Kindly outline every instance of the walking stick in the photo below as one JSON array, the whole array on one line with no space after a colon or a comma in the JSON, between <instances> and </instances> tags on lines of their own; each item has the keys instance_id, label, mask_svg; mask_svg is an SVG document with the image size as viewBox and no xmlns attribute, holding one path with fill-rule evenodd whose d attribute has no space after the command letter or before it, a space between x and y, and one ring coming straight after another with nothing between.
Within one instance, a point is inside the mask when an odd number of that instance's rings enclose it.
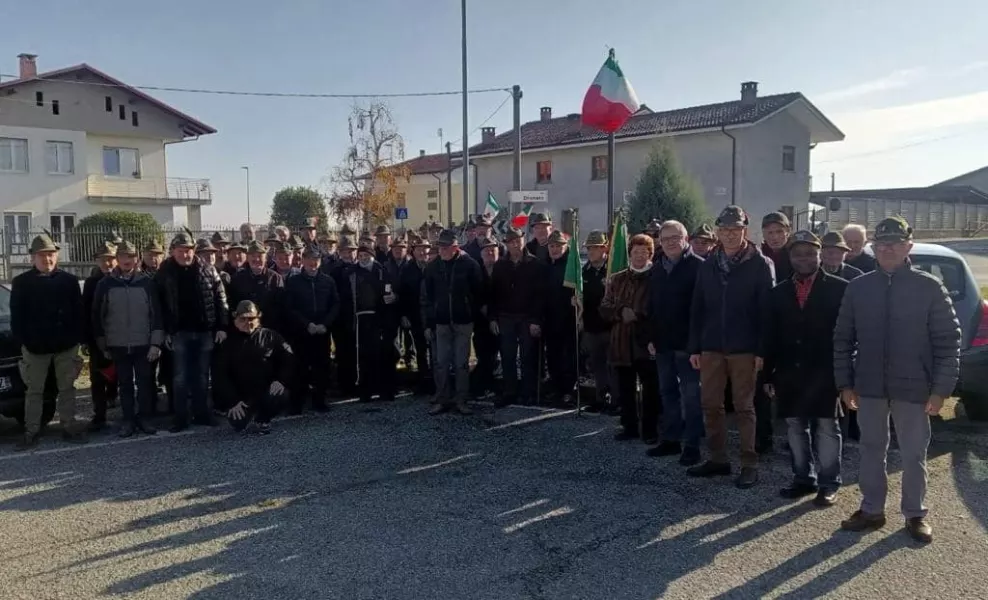
<instances>
[{"instance_id":1,"label":"walking stick","mask_svg":"<svg viewBox=\"0 0 988 600\"><path fill-rule=\"evenodd\" d=\"M581 401L581 388L579 376L580 366L580 351L579 344L580 322L581 315L579 308L574 312L575 318L574 322L575 326L575 339L576 343L575 348L576 372L576 414L578 418L582 416Z\"/></svg>"}]
</instances>

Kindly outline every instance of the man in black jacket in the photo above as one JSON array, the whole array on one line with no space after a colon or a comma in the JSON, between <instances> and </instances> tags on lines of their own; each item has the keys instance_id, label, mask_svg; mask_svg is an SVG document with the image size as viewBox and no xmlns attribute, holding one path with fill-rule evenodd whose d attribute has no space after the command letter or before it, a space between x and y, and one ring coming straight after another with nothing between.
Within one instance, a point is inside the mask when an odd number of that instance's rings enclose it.
<instances>
[{"instance_id":1,"label":"man in black jacket","mask_svg":"<svg viewBox=\"0 0 988 600\"><path fill-rule=\"evenodd\" d=\"M33 267L15 277L12 281L10 303L12 335L22 344L22 358L20 371L26 387L24 437L17 446L18 450L26 450L35 446L41 429L45 385L49 371L53 366L58 389L58 411L64 438L68 441L78 443L87 441L84 434L75 424L75 398L74 381L83 367L78 347L83 338L83 314L80 287L76 277L57 267L59 248L46 233L32 239L30 250Z\"/></svg>"},{"instance_id":2,"label":"man in black jacket","mask_svg":"<svg viewBox=\"0 0 988 600\"><path fill-rule=\"evenodd\" d=\"M821 270L821 241L811 231L798 231L792 237L789 249L793 277L780 283L771 291L764 374L766 393L776 400L780 416L787 420L789 445L792 456L793 482L779 493L785 498L796 499L816 493L815 505L822 507L833 506L841 481L841 457L842 441L839 420L841 409L833 371L833 333L847 282Z\"/></svg>"},{"instance_id":3,"label":"man in black jacket","mask_svg":"<svg viewBox=\"0 0 988 600\"><path fill-rule=\"evenodd\" d=\"M229 318L225 289L215 267L203 263L195 254L195 242L189 234L183 232L176 235L171 244L171 257L164 262L154 278L160 298L167 345L173 350L175 419L170 431L174 433L188 429L190 406L193 424L214 426L214 422L209 412L207 400L208 374L214 344L222 343L226 337Z\"/></svg>"},{"instance_id":4,"label":"man in black jacket","mask_svg":"<svg viewBox=\"0 0 988 600\"><path fill-rule=\"evenodd\" d=\"M505 236L508 255L500 259L492 270L492 294L489 300L488 315L493 332L499 336L503 369L504 391L497 404L502 407L516 400L535 403L538 395L537 372L538 355L536 346L542 334L545 276L545 265L525 250L524 234L519 229L510 229ZM517 368L519 352L522 372L521 385L519 389Z\"/></svg>"},{"instance_id":5,"label":"man in black jacket","mask_svg":"<svg viewBox=\"0 0 988 600\"><path fill-rule=\"evenodd\" d=\"M262 327L277 331L284 336L288 335L285 325L285 310L283 294L285 285L283 277L278 273L268 268L267 249L262 243L254 240L247 244L247 268L239 269L231 279L229 301L230 306L237 306L245 300L250 300L257 306L262 316Z\"/></svg>"},{"instance_id":6,"label":"man in black jacket","mask_svg":"<svg viewBox=\"0 0 988 600\"><path fill-rule=\"evenodd\" d=\"M754 399L756 379L763 366L765 326L768 318L769 293L775 281L772 264L746 236L749 221L746 213L738 205L729 205L722 210L715 223L719 244L699 269L691 307L688 351L691 365L700 371L702 403L710 457L707 461L688 470L690 476L707 477L732 474L726 450L727 434L724 397L725 384L730 380L737 423L740 431L742 468L735 484L740 488L749 488L758 483Z\"/></svg>"},{"instance_id":7,"label":"man in black jacket","mask_svg":"<svg viewBox=\"0 0 988 600\"><path fill-rule=\"evenodd\" d=\"M877 268L876 258L864 252L864 249L867 242L867 230L864 226L852 223L847 225L844 229L842 233L846 243L849 248L849 252L845 259L848 264L858 269L864 273L869 273L873 271Z\"/></svg>"},{"instance_id":8,"label":"man in black jacket","mask_svg":"<svg viewBox=\"0 0 988 600\"><path fill-rule=\"evenodd\" d=\"M224 404L231 407L226 416L235 430L248 432L251 424L256 426L257 433L264 435L271 432L270 422L274 418L289 395L286 386L293 376L293 356L291 348L277 332L260 325L262 314L254 303L244 299L237 306L233 314L235 328L227 342L226 347L214 374L216 393L224 398Z\"/></svg>"},{"instance_id":9,"label":"man in black jacket","mask_svg":"<svg viewBox=\"0 0 988 600\"><path fill-rule=\"evenodd\" d=\"M434 393L429 347L426 340L421 303L422 296L421 292L424 273L428 263L428 253L431 246L427 239L415 237L412 241L412 260L407 261L400 269L397 284L398 306L401 327L410 333L415 349L413 355L415 360L417 392L423 394Z\"/></svg>"},{"instance_id":10,"label":"man in black jacket","mask_svg":"<svg viewBox=\"0 0 988 600\"><path fill-rule=\"evenodd\" d=\"M530 223L533 239L526 246L527 252L542 262L547 263L549 258L548 247L548 240L553 228L551 217L548 213L535 213L531 215Z\"/></svg>"},{"instance_id":11,"label":"man in black jacket","mask_svg":"<svg viewBox=\"0 0 988 600\"><path fill-rule=\"evenodd\" d=\"M864 274L861 270L849 264L845 260L850 248L840 232L829 232L821 237L822 248L821 253L821 269L830 274L848 281L850 281Z\"/></svg>"},{"instance_id":12,"label":"man in black jacket","mask_svg":"<svg viewBox=\"0 0 988 600\"><path fill-rule=\"evenodd\" d=\"M708 224L703 223L694 230L689 239L691 250L697 257L705 259L716 244L716 237L712 228Z\"/></svg>"},{"instance_id":13,"label":"man in black jacket","mask_svg":"<svg viewBox=\"0 0 988 600\"><path fill-rule=\"evenodd\" d=\"M95 255L96 264L98 271L85 280L82 293L84 343L89 355L89 371L91 386L90 392L93 405L93 416L89 427L90 431L96 432L105 428L107 408L116 402L117 390L117 383L112 363L99 349L93 334L92 311L97 284L116 266L116 247L108 242L103 242Z\"/></svg>"},{"instance_id":14,"label":"man in black jacket","mask_svg":"<svg viewBox=\"0 0 988 600\"><path fill-rule=\"evenodd\" d=\"M390 229L387 225L382 225L377 227L375 234L374 250L375 254L375 260L383 266L386 266L391 259L390 248L391 250L392 233Z\"/></svg>"},{"instance_id":15,"label":"man in black jacket","mask_svg":"<svg viewBox=\"0 0 988 600\"><path fill-rule=\"evenodd\" d=\"M374 259L374 248L370 245L362 245L357 252L357 263L348 269L347 275L354 313L352 317L356 325L357 383L359 402L370 402L375 394L383 401L393 401L395 397L395 383L397 354L394 342L394 334L398 323L396 284L392 281L387 269Z\"/></svg>"},{"instance_id":16,"label":"man in black jacket","mask_svg":"<svg viewBox=\"0 0 988 600\"><path fill-rule=\"evenodd\" d=\"M614 397L616 390L607 358L610 339L611 325L604 320L599 312L600 304L604 297L607 273L608 238L603 231L595 230L590 232L585 243L589 259L582 269L583 285L582 346L587 355L595 383L595 401L588 406L588 411L605 411L608 407L608 397L611 396L612 406L617 404Z\"/></svg>"},{"instance_id":17,"label":"man in black jacket","mask_svg":"<svg viewBox=\"0 0 988 600\"><path fill-rule=\"evenodd\" d=\"M489 239L494 239L498 252L499 257L506 256L506 250L503 244L497 242L493 235L493 220L490 215L481 214L477 215L472 226L472 230L474 237L471 241L464 245L462 249L479 264L483 264L482 255L482 242Z\"/></svg>"},{"instance_id":18,"label":"man in black jacket","mask_svg":"<svg viewBox=\"0 0 988 600\"><path fill-rule=\"evenodd\" d=\"M338 259L329 274L335 282L340 300L340 309L338 318L331 332L333 345L335 350L337 387L340 395L345 398L352 398L357 393L357 351L356 344L354 296L350 276L356 263L356 249L350 236L343 234L340 239L337 255ZM348 226L344 226L344 231L348 230Z\"/></svg>"},{"instance_id":19,"label":"man in black jacket","mask_svg":"<svg viewBox=\"0 0 988 600\"><path fill-rule=\"evenodd\" d=\"M292 389L292 414L301 414L306 397L311 393L311 409L316 412L325 412L328 408L325 401L329 383L330 361L330 332L339 314L340 303L337 288L333 279L320 271L321 254L317 247L309 246L304 249L302 272L288 279L285 285L285 305L288 310L288 326L296 359L297 374Z\"/></svg>"},{"instance_id":20,"label":"man in black jacket","mask_svg":"<svg viewBox=\"0 0 988 600\"><path fill-rule=\"evenodd\" d=\"M546 360L552 388L554 402L563 407L575 406L574 394L577 378L577 345L576 320L573 289L564 285L569 258L569 253L567 237L559 230L550 233L547 246L549 254L547 265L546 298L544 305L545 340Z\"/></svg>"},{"instance_id":21,"label":"man in black jacket","mask_svg":"<svg viewBox=\"0 0 988 600\"><path fill-rule=\"evenodd\" d=\"M471 340L475 316L481 312L481 275L479 265L459 248L455 233L449 229L441 233L438 241L440 257L426 268L423 284L423 318L427 337L434 338L435 358L436 403L429 414L437 415L453 408L461 414L468 415L473 412L466 404L470 392L469 367ZM455 374L455 384L451 386L449 380L451 369Z\"/></svg>"},{"instance_id":22,"label":"man in black jacket","mask_svg":"<svg viewBox=\"0 0 988 600\"><path fill-rule=\"evenodd\" d=\"M492 291L492 274L494 266L500 258L498 241L486 235L477 241L480 249L481 299L477 302L481 307L475 318L473 333L473 343L477 361L470 376L473 395L477 398L481 398L494 391L495 385L495 373L498 357L499 339L491 332L487 314L489 301Z\"/></svg>"},{"instance_id":23,"label":"man in black jacket","mask_svg":"<svg viewBox=\"0 0 988 600\"><path fill-rule=\"evenodd\" d=\"M700 376L690 363L690 356L687 350L690 328L691 305L698 272L704 260L693 253L688 242L686 226L677 221L668 221L661 224L658 239L660 247L650 275L649 304L648 312L652 327L650 350L654 352L657 365L661 399L663 406L662 443L646 452L651 456L680 456L680 465L694 466L701 461L700 442L704 434L703 414L700 397Z\"/></svg>"},{"instance_id":24,"label":"man in black jacket","mask_svg":"<svg viewBox=\"0 0 988 600\"><path fill-rule=\"evenodd\" d=\"M173 352L163 345L159 358L151 363L151 377L156 382L155 394L152 400L151 413L153 417L158 411L158 393L163 387L167 401L167 409L170 414L174 409L173 368ZM143 246L142 259L140 268L149 277L154 278L164 259L165 250L157 239L152 239Z\"/></svg>"}]
</instances>

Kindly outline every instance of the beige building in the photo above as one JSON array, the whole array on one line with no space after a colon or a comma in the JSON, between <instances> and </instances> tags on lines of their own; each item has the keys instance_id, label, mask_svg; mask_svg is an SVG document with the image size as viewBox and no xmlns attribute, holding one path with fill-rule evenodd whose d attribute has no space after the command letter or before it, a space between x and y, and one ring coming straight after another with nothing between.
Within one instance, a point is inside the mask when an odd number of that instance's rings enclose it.
<instances>
[{"instance_id":1,"label":"beige building","mask_svg":"<svg viewBox=\"0 0 988 600\"><path fill-rule=\"evenodd\" d=\"M110 210L127 210L148 213L164 226L184 221L194 230L201 228L201 207L212 203L210 180L169 177L166 153L168 146L216 132L213 128L85 64L38 74L35 55L21 54L19 78L0 83L0 205L4 218L4 250L10 257L25 256L30 233L48 228L62 244L79 219L94 213Z\"/></svg>"},{"instance_id":2,"label":"beige building","mask_svg":"<svg viewBox=\"0 0 988 600\"><path fill-rule=\"evenodd\" d=\"M409 181L399 181L399 205L407 208L408 216L405 226L409 228L418 228L423 222L458 223L464 220L462 174L462 162L457 154L453 155L452 173L450 173L450 162L446 154L426 154L424 150L420 150L419 156L400 164L410 171ZM473 173L469 188L470 212L473 213L474 196Z\"/></svg>"}]
</instances>

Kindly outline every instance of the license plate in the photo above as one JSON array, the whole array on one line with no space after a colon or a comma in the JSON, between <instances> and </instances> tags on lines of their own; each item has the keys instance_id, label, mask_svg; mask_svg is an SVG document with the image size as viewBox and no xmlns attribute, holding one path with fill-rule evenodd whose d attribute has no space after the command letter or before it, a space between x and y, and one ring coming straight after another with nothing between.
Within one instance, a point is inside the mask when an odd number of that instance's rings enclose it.
<instances>
[{"instance_id":1,"label":"license plate","mask_svg":"<svg viewBox=\"0 0 988 600\"><path fill-rule=\"evenodd\" d=\"M11 390L13 386L12 385L11 378L7 376L3 377L0 377L0 392L7 391Z\"/></svg>"}]
</instances>

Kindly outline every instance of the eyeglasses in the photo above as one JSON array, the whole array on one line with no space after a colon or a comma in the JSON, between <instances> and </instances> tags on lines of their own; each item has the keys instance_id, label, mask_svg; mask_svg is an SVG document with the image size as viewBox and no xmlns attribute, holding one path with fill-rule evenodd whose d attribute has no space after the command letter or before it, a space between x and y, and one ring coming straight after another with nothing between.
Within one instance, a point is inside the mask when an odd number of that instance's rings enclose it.
<instances>
[{"instance_id":1,"label":"eyeglasses","mask_svg":"<svg viewBox=\"0 0 988 600\"><path fill-rule=\"evenodd\" d=\"M659 239L660 243L677 242L681 243L685 237L681 235L674 235L672 236L660 237Z\"/></svg>"}]
</instances>

